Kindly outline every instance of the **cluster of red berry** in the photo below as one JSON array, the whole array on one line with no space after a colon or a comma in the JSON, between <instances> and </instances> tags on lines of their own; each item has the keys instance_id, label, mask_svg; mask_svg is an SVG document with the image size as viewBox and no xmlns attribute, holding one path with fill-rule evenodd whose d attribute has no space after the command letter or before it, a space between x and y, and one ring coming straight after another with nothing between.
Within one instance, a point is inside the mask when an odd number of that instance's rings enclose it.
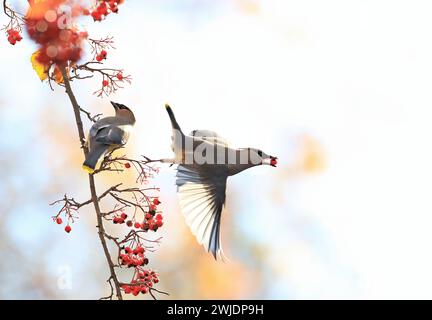
<instances>
[{"instance_id":1,"label":"cluster of red berry","mask_svg":"<svg viewBox=\"0 0 432 320\"><path fill-rule=\"evenodd\" d=\"M156 232L159 228L163 226L163 217L161 213L157 213L157 206L161 203L158 198L154 198L149 208L149 212L144 215L144 218L142 224L134 219L126 221L127 217L127 214L123 212L113 218L113 224L121 224L126 223L127 226L131 228L133 227L137 229L140 229L146 232L149 230Z\"/></svg>"},{"instance_id":2,"label":"cluster of red berry","mask_svg":"<svg viewBox=\"0 0 432 320\"><path fill-rule=\"evenodd\" d=\"M123 224L127 218L127 214L123 212L119 215L121 216L117 216L113 218L113 223L116 224Z\"/></svg>"},{"instance_id":3,"label":"cluster of red berry","mask_svg":"<svg viewBox=\"0 0 432 320\"><path fill-rule=\"evenodd\" d=\"M8 40L11 45L15 45L17 41L18 42L22 40L22 37L19 31L15 29L11 28L12 29L7 30Z\"/></svg>"},{"instance_id":4,"label":"cluster of red berry","mask_svg":"<svg viewBox=\"0 0 432 320\"><path fill-rule=\"evenodd\" d=\"M63 221L61 217L56 217L58 218L54 218L55 222L59 225L60 225L64 222ZM71 226L68 223L65 227L65 232L70 233L72 230Z\"/></svg>"},{"instance_id":5,"label":"cluster of red berry","mask_svg":"<svg viewBox=\"0 0 432 320\"><path fill-rule=\"evenodd\" d=\"M132 294L136 296L141 293L146 294L149 290L149 289L153 287L153 284L157 284L159 281L158 275L154 271L148 270L143 270L138 272L136 276L129 285L123 285L122 288L125 294Z\"/></svg>"},{"instance_id":6,"label":"cluster of red berry","mask_svg":"<svg viewBox=\"0 0 432 320\"><path fill-rule=\"evenodd\" d=\"M120 253L120 256L121 264L128 267L134 267L143 266L149 263L148 259L144 256L145 248L140 245L137 246L137 247L133 249L130 247L126 247L123 249L125 253Z\"/></svg>"},{"instance_id":7,"label":"cluster of red berry","mask_svg":"<svg viewBox=\"0 0 432 320\"><path fill-rule=\"evenodd\" d=\"M81 32L73 25L74 19L82 12L78 10L74 11L76 16L66 16L59 7L66 1L58 1L54 3L50 3L31 1L29 9L25 18L26 26L30 38L40 45L40 53L38 56L38 61L43 64L50 63L57 63L61 64L68 61L76 62L81 58L83 42L88 36L87 32Z\"/></svg>"},{"instance_id":8,"label":"cluster of red berry","mask_svg":"<svg viewBox=\"0 0 432 320\"><path fill-rule=\"evenodd\" d=\"M102 50L99 54L96 55L96 61L101 62L101 61L106 59L107 57L107 52L106 50Z\"/></svg>"},{"instance_id":9,"label":"cluster of red berry","mask_svg":"<svg viewBox=\"0 0 432 320\"><path fill-rule=\"evenodd\" d=\"M95 21L102 21L107 16L111 13L117 13L118 11L118 6L124 2L124 0L98 0L96 5L94 9L90 12L89 12L92 17Z\"/></svg>"}]
</instances>

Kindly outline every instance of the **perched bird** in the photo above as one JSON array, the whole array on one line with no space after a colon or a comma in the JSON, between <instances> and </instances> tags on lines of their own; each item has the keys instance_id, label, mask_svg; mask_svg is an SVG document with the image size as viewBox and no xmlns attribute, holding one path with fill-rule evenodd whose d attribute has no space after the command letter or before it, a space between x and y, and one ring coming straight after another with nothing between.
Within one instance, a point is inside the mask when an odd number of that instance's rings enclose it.
<instances>
[{"instance_id":1,"label":"perched bird","mask_svg":"<svg viewBox=\"0 0 432 320\"><path fill-rule=\"evenodd\" d=\"M94 123L90 130L86 143L89 151L83 164L83 169L90 173L90 174L94 172L97 164L107 153L125 145L129 139L130 131L135 123L135 118L133 112L127 107L125 105L116 103L111 101L111 103L115 110L115 116L101 119Z\"/></svg>"},{"instance_id":2,"label":"perched bird","mask_svg":"<svg viewBox=\"0 0 432 320\"><path fill-rule=\"evenodd\" d=\"M177 170L176 181L180 207L188 225L198 241L207 251L212 253L215 259L224 258L221 242L220 230L222 209L225 203L227 178L254 166L263 165L277 166L277 158L269 155L258 149L250 148L237 149L231 148L226 140L213 131L205 130L194 130L188 136L183 133L170 106L166 105L166 109L170 118L173 130L172 141L172 147L175 157L171 159L160 159L166 163L178 164Z\"/></svg>"}]
</instances>

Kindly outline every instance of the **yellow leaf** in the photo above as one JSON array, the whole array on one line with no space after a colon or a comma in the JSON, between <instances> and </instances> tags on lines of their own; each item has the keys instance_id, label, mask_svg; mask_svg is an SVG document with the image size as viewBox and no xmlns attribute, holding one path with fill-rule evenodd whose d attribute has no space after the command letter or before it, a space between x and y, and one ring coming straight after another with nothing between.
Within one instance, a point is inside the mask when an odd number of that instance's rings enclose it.
<instances>
[{"instance_id":1,"label":"yellow leaf","mask_svg":"<svg viewBox=\"0 0 432 320\"><path fill-rule=\"evenodd\" d=\"M48 73L50 66L50 64L46 64L40 63L37 59L40 54L40 53L39 49L38 51L34 52L31 57L31 61L33 69L34 69L38 76L41 80L42 81L46 80L48 77Z\"/></svg>"}]
</instances>

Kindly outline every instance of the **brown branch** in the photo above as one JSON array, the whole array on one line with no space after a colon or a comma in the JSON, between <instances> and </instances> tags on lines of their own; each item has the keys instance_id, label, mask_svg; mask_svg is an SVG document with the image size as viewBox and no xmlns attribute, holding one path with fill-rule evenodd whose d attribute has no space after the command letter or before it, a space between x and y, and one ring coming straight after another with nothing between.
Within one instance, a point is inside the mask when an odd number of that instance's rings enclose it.
<instances>
[{"instance_id":1,"label":"brown branch","mask_svg":"<svg viewBox=\"0 0 432 320\"><path fill-rule=\"evenodd\" d=\"M3 0L3 6L4 12L9 18L13 19L13 16L9 14L11 13L7 12L10 11L9 7L7 5L6 0Z\"/></svg>"},{"instance_id":2,"label":"brown branch","mask_svg":"<svg viewBox=\"0 0 432 320\"><path fill-rule=\"evenodd\" d=\"M89 174L89 185L91 194L91 198L96 212L98 233L110 271L110 276L114 284L116 295L119 300L123 300L119 280L115 272L115 267L111 257L105 237L105 231L101 212L99 204L99 199L97 195L95 184L94 177L93 175ZM80 107L73 92L69 81L69 77L67 72L64 66L61 66L60 68L64 81L66 92L71 102L73 109L77 126L80 143L83 150L84 155L87 156L88 152L88 148L85 144L85 138L83 126L81 118Z\"/></svg>"}]
</instances>

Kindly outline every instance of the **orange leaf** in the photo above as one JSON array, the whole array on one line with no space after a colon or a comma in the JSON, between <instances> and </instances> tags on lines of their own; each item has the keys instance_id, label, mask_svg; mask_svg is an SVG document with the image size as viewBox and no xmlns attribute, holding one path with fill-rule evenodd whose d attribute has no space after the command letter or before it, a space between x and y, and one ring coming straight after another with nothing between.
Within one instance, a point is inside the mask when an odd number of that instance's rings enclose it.
<instances>
[{"instance_id":1,"label":"orange leaf","mask_svg":"<svg viewBox=\"0 0 432 320\"><path fill-rule=\"evenodd\" d=\"M59 84L63 84L64 82L64 80L61 72L59 67L56 65L52 73L52 78Z\"/></svg>"}]
</instances>

